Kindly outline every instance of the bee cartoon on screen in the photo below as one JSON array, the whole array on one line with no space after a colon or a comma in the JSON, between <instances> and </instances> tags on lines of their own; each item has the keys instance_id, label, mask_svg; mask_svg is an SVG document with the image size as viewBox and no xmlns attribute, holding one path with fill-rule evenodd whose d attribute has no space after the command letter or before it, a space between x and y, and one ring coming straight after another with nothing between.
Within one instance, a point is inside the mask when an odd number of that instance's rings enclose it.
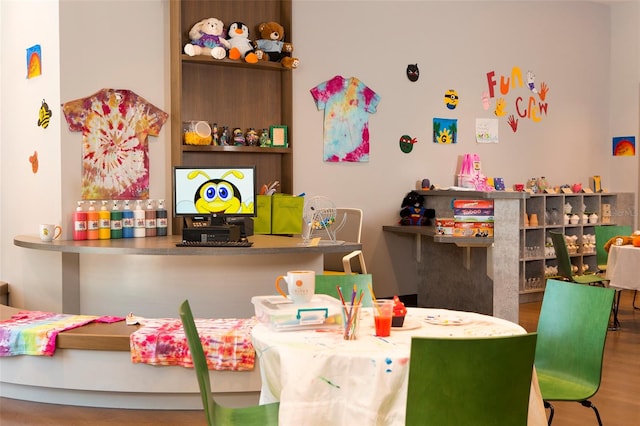
<instances>
[{"instance_id":1,"label":"bee cartoon on screen","mask_svg":"<svg viewBox=\"0 0 640 426\"><path fill-rule=\"evenodd\" d=\"M249 213L253 211L253 202L243 204L240 192L236 186L229 181L225 180L225 177L231 174L236 178L240 180L244 178L244 174L236 170L228 171L219 178L212 179L204 172L200 170L194 170L187 175L188 179L193 179L200 175L205 176L208 180L198 187L194 196L194 204L197 211L204 214L214 214L225 213L229 214L238 213Z\"/></svg>"}]
</instances>

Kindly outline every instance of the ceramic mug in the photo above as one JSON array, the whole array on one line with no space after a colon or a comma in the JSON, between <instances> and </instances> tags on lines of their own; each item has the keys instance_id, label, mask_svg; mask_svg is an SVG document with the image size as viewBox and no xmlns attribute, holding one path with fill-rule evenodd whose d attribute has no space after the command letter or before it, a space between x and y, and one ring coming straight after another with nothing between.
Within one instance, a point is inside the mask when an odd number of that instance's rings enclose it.
<instances>
[{"instance_id":1,"label":"ceramic mug","mask_svg":"<svg viewBox=\"0 0 640 426\"><path fill-rule=\"evenodd\" d=\"M315 271L288 271L286 275L281 275L277 277L275 282L276 290L284 297L293 301L293 303L306 303L310 302L315 292ZM285 281L287 285L288 294L283 291L280 286L280 281Z\"/></svg>"},{"instance_id":2,"label":"ceramic mug","mask_svg":"<svg viewBox=\"0 0 640 426\"><path fill-rule=\"evenodd\" d=\"M39 235L41 240L47 242L51 242L51 241L60 237L62 232L62 228L60 226L52 224L41 224L39 228Z\"/></svg>"}]
</instances>

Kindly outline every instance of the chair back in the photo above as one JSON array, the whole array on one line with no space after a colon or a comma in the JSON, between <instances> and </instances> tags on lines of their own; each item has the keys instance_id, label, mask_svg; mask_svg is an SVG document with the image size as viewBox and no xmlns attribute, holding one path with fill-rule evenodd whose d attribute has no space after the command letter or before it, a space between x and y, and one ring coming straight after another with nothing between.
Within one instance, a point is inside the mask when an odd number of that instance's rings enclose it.
<instances>
[{"instance_id":1,"label":"chair back","mask_svg":"<svg viewBox=\"0 0 640 426\"><path fill-rule=\"evenodd\" d=\"M180 306L179 313L191 355L199 386L205 414L209 425L215 425L215 412L216 406L212 394L208 368L203 348L199 336L188 300L185 300Z\"/></svg>"},{"instance_id":2,"label":"chair back","mask_svg":"<svg viewBox=\"0 0 640 426\"><path fill-rule=\"evenodd\" d=\"M458 426L462 425L487 426L504 425L525 426L527 421L536 338L535 332L521 335L464 339L412 337L405 425L432 424L440 426Z\"/></svg>"},{"instance_id":3,"label":"chair back","mask_svg":"<svg viewBox=\"0 0 640 426\"><path fill-rule=\"evenodd\" d=\"M555 253L558 264L558 275L568 280L573 280L572 264L571 262L569 253L567 248L564 234L558 232L550 231L549 234L552 239Z\"/></svg>"},{"instance_id":4,"label":"chair back","mask_svg":"<svg viewBox=\"0 0 640 426\"><path fill-rule=\"evenodd\" d=\"M324 275L316 275L316 293L321 294L329 295L335 298L339 299L339 294L336 286L340 287L345 299L350 298L354 284L358 293L363 290L362 307L372 307L372 300L368 285L372 285L372 274L340 275L326 274Z\"/></svg>"},{"instance_id":5,"label":"chair back","mask_svg":"<svg viewBox=\"0 0 640 426\"><path fill-rule=\"evenodd\" d=\"M355 208L337 208L335 239L339 241L343 241L360 243L361 239L363 216L363 210ZM349 252L340 252L338 253L325 253L324 258L324 269L328 271L335 271L344 272L343 257ZM362 273L362 265L357 264L352 268L354 272ZM326 231L323 236L322 231L315 231L312 236L319 236L326 239Z\"/></svg>"},{"instance_id":6,"label":"chair back","mask_svg":"<svg viewBox=\"0 0 640 426\"><path fill-rule=\"evenodd\" d=\"M602 269L606 267L608 256L608 252L604 249L604 245L612 238L618 236L628 236L632 234L632 227L623 225L599 225L594 227L596 250L596 258L598 267Z\"/></svg>"},{"instance_id":7,"label":"chair back","mask_svg":"<svg viewBox=\"0 0 640 426\"><path fill-rule=\"evenodd\" d=\"M180 305L179 313L197 377L206 418L209 426L277 426L279 415L279 402L237 408L224 406L216 402L212 393L209 372L203 348L188 300L186 300Z\"/></svg>"},{"instance_id":8,"label":"chair back","mask_svg":"<svg viewBox=\"0 0 640 426\"><path fill-rule=\"evenodd\" d=\"M580 383L589 388L585 395L573 396L571 400L587 399L597 392L600 384L605 341L615 292L615 289L596 286L590 286L549 279L546 284L537 330L538 336L535 360L536 371L540 377L548 374L562 378L563 382L572 381ZM559 399L554 395L553 388L543 389L541 380L541 388L543 399Z\"/></svg>"}]
</instances>

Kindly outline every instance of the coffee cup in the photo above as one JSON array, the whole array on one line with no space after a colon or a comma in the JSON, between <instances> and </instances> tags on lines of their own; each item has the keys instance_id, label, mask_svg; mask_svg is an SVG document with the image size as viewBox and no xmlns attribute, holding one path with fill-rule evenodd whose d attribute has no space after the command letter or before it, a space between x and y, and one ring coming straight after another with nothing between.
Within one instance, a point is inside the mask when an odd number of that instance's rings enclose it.
<instances>
[{"instance_id":1,"label":"coffee cup","mask_svg":"<svg viewBox=\"0 0 640 426\"><path fill-rule=\"evenodd\" d=\"M41 240L46 242L50 242L60 237L62 232L62 228L60 226L52 224L41 224L39 228L39 235Z\"/></svg>"},{"instance_id":2,"label":"coffee cup","mask_svg":"<svg viewBox=\"0 0 640 426\"><path fill-rule=\"evenodd\" d=\"M281 275L277 277L275 282L276 290L284 297L290 300L294 303L306 303L310 302L315 292L315 271L288 271L285 275ZM287 294L282 290L280 286L281 281L286 282Z\"/></svg>"}]
</instances>

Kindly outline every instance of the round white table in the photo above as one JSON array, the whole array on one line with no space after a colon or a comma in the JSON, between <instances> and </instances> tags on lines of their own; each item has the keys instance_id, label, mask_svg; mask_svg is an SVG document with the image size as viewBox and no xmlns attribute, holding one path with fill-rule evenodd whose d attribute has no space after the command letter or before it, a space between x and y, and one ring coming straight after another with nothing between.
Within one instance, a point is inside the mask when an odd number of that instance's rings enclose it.
<instances>
[{"instance_id":1,"label":"round white table","mask_svg":"<svg viewBox=\"0 0 640 426\"><path fill-rule=\"evenodd\" d=\"M607 262L606 277L609 281L609 286L619 289L640 290L640 248L629 245L616 246L612 245L610 248Z\"/></svg>"},{"instance_id":2,"label":"round white table","mask_svg":"<svg viewBox=\"0 0 640 426\"><path fill-rule=\"evenodd\" d=\"M344 341L340 330L314 330L283 332L274 331L262 323L253 328L252 339L260 364L262 382L260 403L280 401L280 425L320 425L404 425L411 336L440 337L473 337L522 334L527 331L515 323L486 315L438 309L409 308L403 328L393 328L390 337L381 338L375 336L372 313L370 308L363 313L358 341ZM533 374L528 425L546 425L546 417L535 373Z\"/></svg>"}]
</instances>

